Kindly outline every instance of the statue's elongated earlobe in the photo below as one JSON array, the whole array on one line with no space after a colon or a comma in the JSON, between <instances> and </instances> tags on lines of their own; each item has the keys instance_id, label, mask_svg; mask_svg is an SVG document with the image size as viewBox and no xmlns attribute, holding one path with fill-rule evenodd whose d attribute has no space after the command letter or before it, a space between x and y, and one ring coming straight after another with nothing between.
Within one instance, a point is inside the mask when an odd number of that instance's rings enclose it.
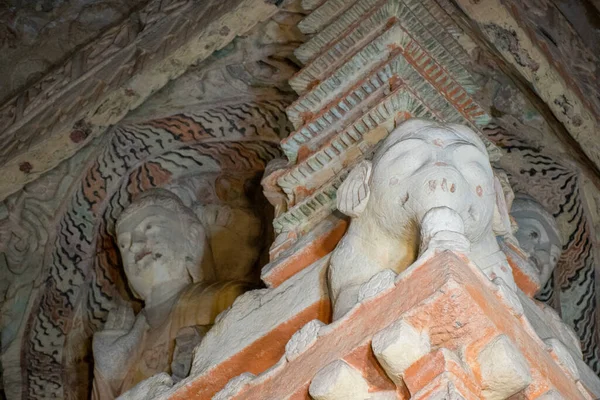
<instances>
[{"instance_id":1,"label":"statue's elongated earlobe","mask_svg":"<svg viewBox=\"0 0 600 400\"><path fill-rule=\"evenodd\" d=\"M337 208L343 213L354 218L358 217L365 209L370 195L369 185L372 169L372 164L369 160L364 160L355 166L338 190L337 195Z\"/></svg>"},{"instance_id":2,"label":"statue's elongated earlobe","mask_svg":"<svg viewBox=\"0 0 600 400\"><path fill-rule=\"evenodd\" d=\"M510 219L509 215L509 211L505 195L502 185L498 177L494 175L494 186L496 198L496 201L494 209L493 222L493 230L495 234L503 236L512 234Z\"/></svg>"}]
</instances>

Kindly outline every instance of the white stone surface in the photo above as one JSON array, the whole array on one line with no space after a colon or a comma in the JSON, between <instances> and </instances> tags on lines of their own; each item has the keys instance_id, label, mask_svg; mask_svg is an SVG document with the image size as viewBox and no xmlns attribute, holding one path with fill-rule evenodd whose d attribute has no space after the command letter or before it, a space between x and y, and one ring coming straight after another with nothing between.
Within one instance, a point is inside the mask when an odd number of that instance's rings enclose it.
<instances>
[{"instance_id":1,"label":"white stone surface","mask_svg":"<svg viewBox=\"0 0 600 400\"><path fill-rule=\"evenodd\" d=\"M144 309L136 317L128 303L121 304L111 311L103 330L95 333L92 342L94 357L94 384L92 399L112 398L131 388L144 378L150 378L150 386L154 375L170 370L169 360L175 361L173 372L177 380L186 376L191 364L190 358L180 352L173 357L172 353L177 336L182 328L189 328L198 325L203 332L213 323L214 313L229 306L233 301L248 285L237 282L217 283L213 285L204 285L205 281L214 282L215 274L213 257L204 227L196 215L173 193L164 189L151 189L141 194L120 214L115 227L120 252L127 281L134 295L144 301ZM185 341L183 335L178 343L188 355L201 338L197 333Z\"/></svg>"},{"instance_id":2,"label":"white stone surface","mask_svg":"<svg viewBox=\"0 0 600 400\"><path fill-rule=\"evenodd\" d=\"M398 400L399 396L397 392L395 391L382 391L380 392L371 393L367 400Z\"/></svg>"},{"instance_id":3,"label":"white stone surface","mask_svg":"<svg viewBox=\"0 0 600 400\"><path fill-rule=\"evenodd\" d=\"M156 398L167 393L173 385L172 378L166 373L159 373L141 382L117 398L117 400L148 400Z\"/></svg>"},{"instance_id":4,"label":"white stone surface","mask_svg":"<svg viewBox=\"0 0 600 400\"><path fill-rule=\"evenodd\" d=\"M372 162L363 160L350 172L345 181L346 183L339 187L336 199L336 205L338 210L347 215L354 218L359 216L366 208L370 195L369 183L371 178L372 170Z\"/></svg>"},{"instance_id":5,"label":"white stone surface","mask_svg":"<svg viewBox=\"0 0 600 400\"><path fill-rule=\"evenodd\" d=\"M544 341L549 348L553 354L558 360L559 365L561 366L566 373L570 375L572 379L576 381L580 379L579 371L573 357L566 346L559 340L555 338L549 338L544 340Z\"/></svg>"},{"instance_id":6,"label":"white stone surface","mask_svg":"<svg viewBox=\"0 0 600 400\"><path fill-rule=\"evenodd\" d=\"M566 400L558 391L554 390L551 390L547 392L538 397L538 400Z\"/></svg>"},{"instance_id":7,"label":"white stone surface","mask_svg":"<svg viewBox=\"0 0 600 400\"><path fill-rule=\"evenodd\" d=\"M361 302L369 298L376 296L380 293L386 290L394 287L394 283L397 276L398 275L391 270L387 269L380 272L375 275L367 282L362 285L359 290L358 297L358 301Z\"/></svg>"},{"instance_id":8,"label":"white stone surface","mask_svg":"<svg viewBox=\"0 0 600 400\"><path fill-rule=\"evenodd\" d=\"M597 400L598 398L599 397L594 397L591 395L590 394L586 388L581 382L582 381L577 381L576 384L580 392L585 400Z\"/></svg>"},{"instance_id":9,"label":"white stone surface","mask_svg":"<svg viewBox=\"0 0 600 400\"><path fill-rule=\"evenodd\" d=\"M448 380L446 386L442 388L439 388L432 393L432 389L431 384L426 386L413 395L410 399L417 400L466 400L456 387L452 381ZM449 375L448 371L441 374L443 375Z\"/></svg>"},{"instance_id":10,"label":"white stone surface","mask_svg":"<svg viewBox=\"0 0 600 400\"><path fill-rule=\"evenodd\" d=\"M502 278L498 277L492 281L497 285L497 294L502 300L512 311L515 316L520 317L524 312L523 307L516 292L508 286Z\"/></svg>"},{"instance_id":11,"label":"white stone surface","mask_svg":"<svg viewBox=\"0 0 600 400\"><path fill-rule=\"evenodd\" d=\"M227 400L232 398L249 382L255 378L255 375L248 373L245 373L233 378L226 384L224 388L213 396L212 400Z\"/></svg>"},{"instance_id":12,"label":"white stone surface","mask_svg":"<svg viewBox=\"0 0 600 400\"><path fill-rule=\"evenodd\" d=\"M298 273L276 288L248 292L237 298L233 305L227 312L220 316L195 351L190 378L181 382L196 379L207 373L215 366L233 356L243 349L284 323L295 317L298 313L328 297L326 278L326 270L329 260L327 256Z\"/></svg>"},{"instance_id":13,"label":"white stone surface","mask_svg":"<svg viewBox=\"0 0 600 400\"><path fill-rule=\"evenodd\" d=\"M321 320L312 320L295 333L285 346L285 356L288 361L291 361L296 358L314 344L318 336L320 328L326 325Z\"/></svg>"},{"instance_id":14,"label":"white stone surface","mask_svg":"<svg viewBox=\"0 0 600 400\"><path fill-rule=\"evenodd\" d=\"M483 397L487 400L503 400L515 394L524 389L531 383L532 379L527 363L523 356L506 335L500 335L495 338L482 350L478 356L478 361L480 365L482 393Z\"/></svg>"},{"instance_id":15,"label":"white stone surface","mask_svg":"<svg viewBox=\"0 0 600 400\"><path fill-rule=\"evenodd\" d=\"M310 396L315 400L364 400L369 398L369 387L361 373L342 360L337 360L327 365L316 374L311 383L309 389Z\"/></svg>"},{"instance_id":16,"label":"white stone surface","mask_svg":"<svg viewBox=\"0 0 600 400\"><path fill-rule=\"evenodd\" d=\"M583 360L579 341L571 328L564 323L552 308L542 303L537 303L520 291L517 293L523 307L525 316L533 328L538 337L544 341L554 338L558 339L569 351L575 364L582 383L596 398L600 398L600 379Z\"/></svg>"},{"instance_id":17,"label":"white stone surface","mask_svg":"<svg viewBox=\"0 0 600 400\"><path fill-rule=\"evenodd\" d=\"M522 292L518 290L517 294L523 307L525 316L541 340L553 338L557 338L566 346L576 359L583 359L579 341L573 330L562 321L554 309L544 304L531 299Z\"/></svg>"},{"instance_id":18,"label":"white stone surface","mask_svg":"<svg viewBox=\"0 0 600 400\"><path fill-rule=\"evenodd\" d=\"M429 248L452 250L465 253L470 252L470 242L465 235L465 230L464 223L459 214L449 207L436 207L426 212L421 222L421 229L420 234L421 238L420 251L421 254Z\"/></svg>"},{"instance_id":19,"label":"white stone surface","mask_svg":"<svg viewBox=\"0 0 600 400\"><path fill-rule=\"evenodd\" d=\"M428 336L424 333L419 332L404 320L400 320L374 335L372 341L372 348L377 359L387 374L395 383L399 384L402 380L402 376L406 369L419 359L430 352L431 348L430 342Z\"/></svg>"}]
</instances>

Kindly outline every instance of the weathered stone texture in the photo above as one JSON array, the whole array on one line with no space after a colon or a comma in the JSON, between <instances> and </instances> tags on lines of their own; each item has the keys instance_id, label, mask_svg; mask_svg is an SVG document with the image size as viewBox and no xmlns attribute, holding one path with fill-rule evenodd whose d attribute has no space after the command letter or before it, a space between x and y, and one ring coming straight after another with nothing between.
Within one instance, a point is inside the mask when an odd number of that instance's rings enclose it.
<instances>
[{"instance_id":1,"label":"weathered stone texture","mask_svg":"<svg viewBox=\"0 0 600 400\"><path fill-rule=\"evenodd\" d=\"M54 192L54 181L43 178L7 199L1 215L3 227L2 237L13 237L8 241L2 240L2 259L7 261L10 271L23 272L17 279L11 275L2 290L7 300L3 306L3 355L5 390L10 397L39 398L50 390L66 398L81 398L80 392L87 392L90 334L101 326L116 298L129 296L120 277L120 266L113 238L114 220L135 194L153 187L169 187L184 197L200 192L208 202L239 197L238 186L251 176L254 188L267 162L280 155L276 145L290 130L284 111L290 101L285 83L296 69L289 59L295 38L290 30L297 20L292 10L260 26L250 34L195 68L183 77L191 95L201 99L183 110L178 102L188 102L186 95L169 97L170 87L177 94L181 86L171 85L127 124L119 125L103 136L103 141L82 151L73 160L72 170L56 169L56 179L66 179L59 192ZM218 193L211 193L190 183L189 187L178 187L176 183L195 174L212 174L217 181ZM250 57L245 57L252 48L261 50ZM47 208L52 210L48 218L42 215ZM164 113L156 113L155 107L164 107ZM46 232L52 233L53 239L44 239ZM264 68L272 57L272 67ZM267 229L263 238L269 238ZM28 234L29 242L22 240Z\"/></svg>"},{"instance_id":2,"label":"weathered stone texture","mask_svg":"<svg viewBox=\"0 0 600 400\"><path fill-rule=\"evenodd\" d=\"M62 65L45 75L31 87L12 98L0 108L0 124L4 129L0 136L4 144L0 153L1 199L21 188L24 183L31 181L55 166L126 115L128 111L135 108L169 81L183 74L190 65L209 56L212 52L225 46L238 34L245 33L259 21L267 19L275 13L276 7L261 0L235 0L224 2L163 1L153 0L139 12L141 22L139 26L126 21L108 30L97 39L79 50Z\"/></svg>"},{"instance_id":3,"label":"weathered stone texture","mask_svg":"<svg viewBox=\"0 0 600 400\"><path fill-rule=\"evenodd\" d=\"M83 0L73 1L56 0L32 1L6 0L0 4L0 49L2 53L0 60L0 71L2 71L2 85L0 85L0 104L49 72L51 68L64 61L75 50L93 40L107 29L128 19L132 11L146 4L149 0L117 1L87 1ZM131 15L131 22L136 24L137 16Z\"/></svg>"},{"instance_id":4,"label":"weathered stone texture","mask_svg":"<svg viewBox=\"0 0 600 400\"><path fill-rule=\"evenodd\" d=\"M351 387L365 398L417 399L444 398L443 394L457 394L455 398L475 399L480 398L503 399L518 392L522 398L533 399L552 389L565 398L585 399L578 383L564 372L525 320L515 317L494 293L494 285L476 267L450 252L437 254L412 267L399 277L393 289L363 302L339 320L321 329L316 340L309 350L286 363L281 363L247 381L230 399L253 399L306 398L308 392L314 399L362 398L346 391ZM386 374L396 382L396 394L390 395L390 383ZM372 363L372 350L382 364ZM420 282L421 290L410 289L415 282Z\"/></svg>"}]
</instances>

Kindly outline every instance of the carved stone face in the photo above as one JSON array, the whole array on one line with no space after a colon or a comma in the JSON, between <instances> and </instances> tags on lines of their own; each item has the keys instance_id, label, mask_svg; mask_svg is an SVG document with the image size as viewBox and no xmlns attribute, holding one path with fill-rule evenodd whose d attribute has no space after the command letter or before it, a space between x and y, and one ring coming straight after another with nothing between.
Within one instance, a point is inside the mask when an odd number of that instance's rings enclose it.
<instances>
[{"instance_id":1,"label":"carved stone face","mask_svg":"<svg viewBox=\"0 0 600 400\"><path fill-rule=\"evenodd\" d=\"M475 240L485 231L493 213L495 204L494 178L485 147L475 133L466 127L455 125L439 125L428 121L412 120L400 126L403 132L392 132L374 158L370 200L378 213L385 216L384 220L393 230L393 225L404 222L396 220L395 216L410 215L420 221L427 210L443 206L450 207L458 212L464 221L467 234L471 240Z\"/></svg>"},{"instance_id":2,"label":"carved stone face","mask_svg":"<svg viewBox=\"0 0 600 400\"><path fill-rule=\"evenodd\" d=\"M552 273L558 262L561 252L561 243L560 234L553 218L541 205L531 198L517 197L513 203L511 214L515 219L519 228L515 235L522 249L528 253L532 262L537 269L540 275L540 281L542 288L550 278Z\"/></svg>"},{"instance_id":3,"label":"carved stone face","mask_svg":"<svg viewBox=\"0 0 600 400\"><path fill-rule=\"evenodd\" d=\"M204 247L203 228L189 209L189 215L177 209L183 206L176 197L171 199L162 191L153 200L151 192L138 202L134 202L127 208L117 222L117 241L121 254L125 272L131 288L141 299L147 299L153 288L161 284L177 280L188 280L192 282L193 271L201 276L201 257L204 251Z\"/></svg>"}]
</instances>

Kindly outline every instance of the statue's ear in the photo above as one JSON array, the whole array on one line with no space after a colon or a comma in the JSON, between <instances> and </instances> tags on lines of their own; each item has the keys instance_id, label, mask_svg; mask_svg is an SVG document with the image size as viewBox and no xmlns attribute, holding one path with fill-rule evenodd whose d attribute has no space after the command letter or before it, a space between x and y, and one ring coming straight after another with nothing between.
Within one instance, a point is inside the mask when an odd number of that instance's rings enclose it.
<instances>
[{"instance_id":1,"label":"statue's ear","mask_svg":"<svg viewBox=\"0 0 600 400\"><path fill-rule=\"evenodd\" d=\"M186 264L188 273L193 283L208 281L214 281L215 277L215 265L211 246L206 233L206 228L201 224L191 224L189 231L189 235L192 239L192 243L194 243L194 247L188 250L193 254L195 252L199 252L200 259L192 260Z\"/></svg>"},{"instance_id":2,"label":"statue's ear","mask_svg":"<svg viewBox=\"0 0 600 400\"><path fill-rule=\"evenodd\" d=\"M501 183L497 176L494 176L494 185L496 200L493 218L493 230L495 234L503 236L512 234L512 229L507 202L506 196Z\"/></svg>"},{"instance_id":3,"label":"statue's ear","mask_svg":"<svg viewBox=\"0 0 600 400\"><path fill-rule=\"evenodd\" d=\"M354 218L358 217L365 209L370 195L370 190L369 186L372 169L372 163L367 160L363 160L357 165L352 170L337 191L337 208L343 213Z\"/></svg>"},{"instance_id":4,"label":"statue's ear","mask_svg":"<svg viewBox=\"0 0 600 400\"><path fill-rule=\"evenodd\" d=\"M136 299L142 299L142 298L135 290L132 285L131 285L128 280L127 284L131 292Z\"/></svg>"}]
</instances>

